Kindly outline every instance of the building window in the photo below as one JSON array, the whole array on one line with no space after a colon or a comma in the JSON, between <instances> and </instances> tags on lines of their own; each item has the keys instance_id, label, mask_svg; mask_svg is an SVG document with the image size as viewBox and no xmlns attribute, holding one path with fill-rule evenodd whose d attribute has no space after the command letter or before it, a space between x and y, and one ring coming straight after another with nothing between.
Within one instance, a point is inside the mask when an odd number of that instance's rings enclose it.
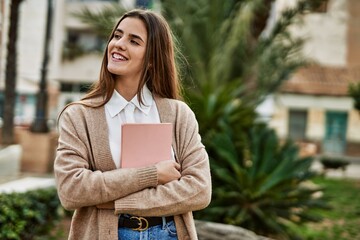
<instances>
[{"instance_id":1,"label":"building window","mask_svg":"<svg viewBox=\"0 0 360 240\"><path fill-rule=\"evenodd\" d=\"M323 154L344 154L346 146L346 138L347 126L348 116L347 112L326 111L325 134L323 142Z\"/></svg>"},{"instance_id":2,"label":"building window","mask_svg":"<svg viewBox=\"0 0 360 240\"><path fill-rule=\"evenodd\" d=\"M63 92L70 92L83 93L87 92L90 88L91 87L91 83L68 83L62 82L60 88L62 93Z\"/></svg>"},{"instance_id":3,"label":"building window","mask_svg":"<svg viewBox=\"0 0 360 240\"><path fill-rule=\"evenodd\" d=\"M69 29L67 32L67 39L64 45L63 52L63 59L67 60L71 60L81 56L87 53L99 52L103 52L105 48L106 44L106 40L102 38L94 33L87 31L83 31L79 30Z\"/></svg>"},{"instance_id":4,"label":"building window","mask_svg":"<svg viewBox=\"0 0 360 240\"><path fill-rule=\"evenodd\" d=\"M289 113L289 136L292 140L297 141L302 141L306 139L307 116L307 111L305 110L290 110Z\"/></svg>"},{"instance_id":5,"label":"building window","mask_svg":"<svg viewBox=\"0 0 360 240\"><path fill-rule=\"evenodd\" d=\"M58 100L58 110L56 111L60 112L63 108L66 105L72 102L78 101L83 97L84 97L90 88L92 84L93 83L85 83L65 82L61 82L60 85L60 89L61 93Z\"/></svg>"}]
</instances>

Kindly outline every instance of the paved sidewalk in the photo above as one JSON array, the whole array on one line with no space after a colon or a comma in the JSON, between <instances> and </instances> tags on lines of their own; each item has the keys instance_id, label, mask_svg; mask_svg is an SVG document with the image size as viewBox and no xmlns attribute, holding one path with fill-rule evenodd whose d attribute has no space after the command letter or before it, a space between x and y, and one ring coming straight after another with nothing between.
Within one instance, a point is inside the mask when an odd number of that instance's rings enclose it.
<instances>
[{"instance_id":1,"label":"paved sidewalk","mask_svg":"<svg viewBox=\"0 0 360 240\"><path fill-rule=\"evenodd\" d=\"M11 181L1 184L0 185L0 193L22 192L24 192L36 189L42 188L53 187L55 186L55 182L54 178L31 177L26 177L24 178L23 178Z\"/></svg>"},{"instance_id":2,"label":"paved sidewalk","mask_svg":"<svg viewBox=\"0 0 360 240\"><path fill-rule=\"evenodd\" d=\"M0 176L0 193L23 192L30 190L41 188L47 188L45 187L55 186L55 182L54 177L52 173L45 174L29 173L19 173L18 175L10 176Z\"/></svg>"}]
</instances>

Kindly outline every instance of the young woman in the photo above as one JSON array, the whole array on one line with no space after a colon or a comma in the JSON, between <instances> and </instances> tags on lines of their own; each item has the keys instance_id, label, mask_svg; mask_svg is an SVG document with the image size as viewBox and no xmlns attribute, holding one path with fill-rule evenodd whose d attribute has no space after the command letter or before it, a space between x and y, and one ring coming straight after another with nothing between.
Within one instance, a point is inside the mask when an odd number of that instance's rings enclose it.
<instances>
[{"instance_id":1,"label":"young woman","mask_svg":"<svg viewBox=\"0 0 360 240\"><path fill-rule=\"evenodd\" d=\"M162 16L148 10L132 10L122 16L111 33L103 59L99 80L81 101L68 105L61 113L59 119L59 143L54 168L59 198L66 209L75 210L72 220L69 239L112 239L197 239L192 211L203 209L209 204L211 196L211 181L208 157L198 132L198 124L193 113L185 103L179 100L179 84L175 62L172 35L168 25ZM121 124L129 121L144 123L173 123L172 159L164 159L152 166L137 168L120 168ZM130 105L133 109L130 115L124 113Z\"/></svg>"}]
</instances>

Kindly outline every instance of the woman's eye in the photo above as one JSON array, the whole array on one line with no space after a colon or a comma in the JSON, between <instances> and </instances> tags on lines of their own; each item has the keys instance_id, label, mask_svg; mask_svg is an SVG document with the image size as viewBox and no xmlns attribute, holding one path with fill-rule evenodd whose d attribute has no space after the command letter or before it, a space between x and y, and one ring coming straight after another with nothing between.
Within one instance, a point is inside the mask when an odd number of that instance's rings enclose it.
<instances>
[{"instance_id":1,"label":"woman's eye","mask_svg":"<svg viewBox=\"0 0 360 240\"><path fill-rule=\"evenodd\" d=\"M131 43L136 45L140 45L139 44L138 42L134 40L130 40Z\"/></svg>"},{"instance_id":2,"label":"woman's eye","mask_svg":"<svg viewBox=\"0 0 360 240\"><path fill-rule=\"evenodd\" d=\"M114 37L112 38L116 39L120 39L121 37L121 35L119 34L114 34Z\"/></svg>"}]
</instances>

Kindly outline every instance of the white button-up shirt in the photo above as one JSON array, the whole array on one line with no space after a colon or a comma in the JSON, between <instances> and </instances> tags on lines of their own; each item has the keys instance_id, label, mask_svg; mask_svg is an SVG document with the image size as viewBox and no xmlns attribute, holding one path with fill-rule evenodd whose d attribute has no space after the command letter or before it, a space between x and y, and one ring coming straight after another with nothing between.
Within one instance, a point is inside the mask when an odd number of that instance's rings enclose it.
<instances>
[{"instance_id":1,"label":"white button-up shirt","mask_svg":"<svg viewBox=\"0 0 360 240\"><path fill-rule=\"evenodd\" d=\"M109 138L110 148L113 160L117 168L121 167L120 166L121 157L121 124L130 122L141 123L160 123L160 119L158 111L151 92L145 85L142 91L142 96L143 104L140 104L137 98L137 95L129 102L125 99L115 90L111 98L105 105L106 118L108 126L109 132ZM132 116L126 115L129 113L125 113L125 109L129 103L135 106Z\"/></svg>"}]
</instances>

